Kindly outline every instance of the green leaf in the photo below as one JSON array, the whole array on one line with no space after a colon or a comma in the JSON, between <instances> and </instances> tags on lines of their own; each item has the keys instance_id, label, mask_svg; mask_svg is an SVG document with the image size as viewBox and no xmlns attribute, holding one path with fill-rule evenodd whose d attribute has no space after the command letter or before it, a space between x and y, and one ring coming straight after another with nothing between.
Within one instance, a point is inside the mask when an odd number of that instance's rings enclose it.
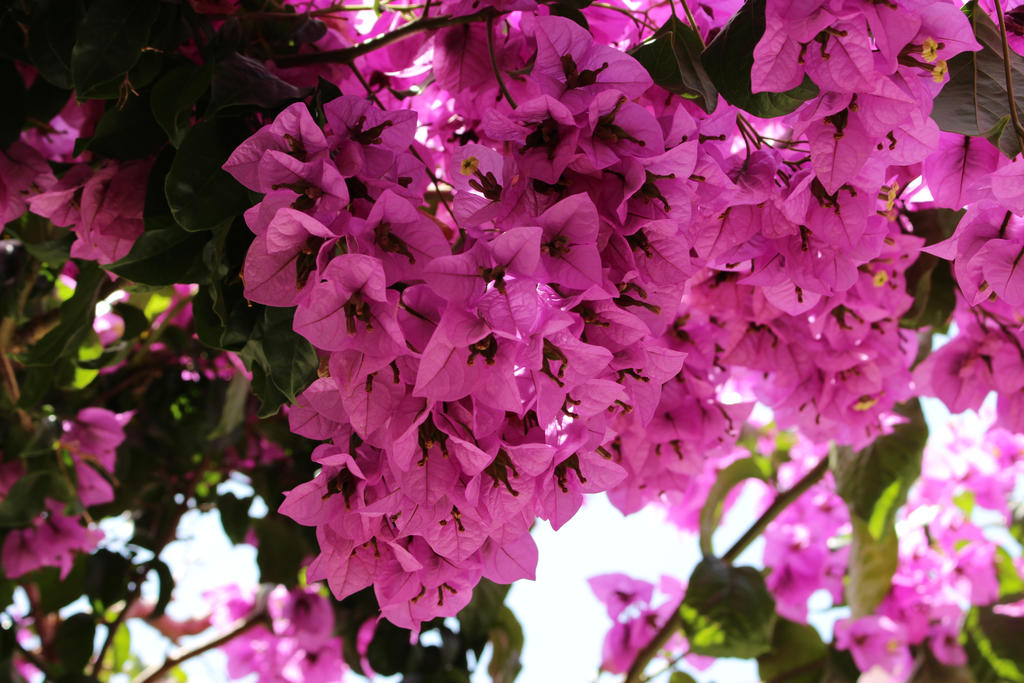
<instances>
[{"instance_id":1,"label":"green leaf","mask_svg":"<svg viewBox=\"0 0 1024 683\"><path fill-rule=\"evenodd\" d=\"M66 672L77 672L82 670L88 662L93 652L93 644L95 633L95 617L89 614L79 613L64 620L58 627L55 642L56 654Z\"/></svg>"},{"instance_id":2,"label":"green leaf","mask_svg":"<svg viewBox=\"0 0 1024 683\"><path fill-rule=\"evenodd\" d=\"M674 671L669 678L669 683L697 683L696 679L689 674L681 671Z\"/></svg>"},{"instance_id":3,"label":"green leaf","mask_svg":"<svg viewBox=\"0 0 1024 683\"><path fill-rule=\"evenodd\" d=\"M78 28L75 44L71 56L71 71L76 94L80 99L113 98L118 96L122 82L130 70L139 60L148 42L151 28L160 11L160 0L93 0Z\"/></svg>"},{"instance_id":4,"label":"green leaf","mask_svg":"<svg viewBox=\"0 0 1024 683\"><path fill-rule=\"evenodd\" d=\"M806 76L800 85L783 93L752 93L750 75L754 61L753 50L765 31L765 0L748 0L714 38L701 55L701 61L710 79L724 98L731 104L759 117L770 118L781 116L795 111L802 103L817 96L819 92L817 85Z\"/></svg>"},{"instance_id":5,"label":"green leaf","mask_svg":"<svg viewBox=\"0 0 1024 683\"><path fill-rule=\"evenodd\" d=\"M248 379L241 373L236 373L232 378L226 390L221 417L217 424L209 434L207 438L212 440L230 434L244 422L246 415L246 408L250 392Z\"/></svg>"},{"instance_id":6,"label":"green leaf","mask_svg":"<svg viewBox=\"0 0 1024 683\"><path fill-rule=\"evenodd\" d=\"M828 658L828 648L814 627L779 618L776 624L772 639L770 651L758 657L758 670L761 681L784 680L790 683L820 683Z\"/></svg>"},{"instance_id":7,"label":"green leaf","mask_svg":"<svg viewBox=\"0 0 1024 683\"><path fill-rule=\"evenodd\" d=\"M81 262L74 295L62 304L59 310L59 323L36 343L19 359L24 366L51 366L63 357L77 355L77 348L87 334L92 331L91 327L95 314L95 305L100 292L100 288L106 277L103 271L93 262Z\"/></svg>"},{"instance_id":8,"label":"green leaf","mask_svg":"<svg viewBox=\"0 0 1024 683\"><path fill-rule=\"evenodd\" d=\"M770 651L776 619L774 600L765 585L764 579L759 571L751 567L735 567L714 557L705 557L691 575L684 600L679 612L690 647L690 653L719 657L752 658Z\"/></svg>"},{"instance_id":9,"label":"green leaf","mask_svg":"<svg viewBox=\"0 0 1024 683\"><path fill-rule=\"evenodd\" d=\"M5 149L18 139L26 120L27 112L27 94L25 84L19 72L12 61L0 60L0 92L3 92L4 106L0 108L0 149Z\"/></svg>"},{"instance_id":10,"label":"green leaf","mask_svg":"<svg viewBox=\"0 0 1024 683\"><path fill-rule=\"evenodd\" d=\"M490 629L489 636L492 647L492 656L488 669L492 683L511 683L515 679L522 667L520 657L524 643L524 638L522 627L509 607L503 605L498 612L495 622Z\"/></svg>"},{"instance_id":11,"label":"green leaf","mask_svg":"<svg viewBox=\"0 0 1024 683\"><path fill-rule=\"evenodd\" d=\"M149 618L156 619L163 615L172 597L175 581L168 565L163 561L157 558L149 562L150 570L156 573L159 583L158 599Z\"/></svg>"},{"instance_id":12,"label":"green leaf","mask_svg":"<svg viewBox=\"0 0 1024 683\"><path fill-rule=\"evenodd\" d=\"M956 301L956 285L952 275L950 263L931 254L921 252L917 259L905 273L906 290L914 299L912 306L900 319L900 327L911 329L929 326L935 331L946 332ZM925 238L927 246L951 237L964 211L944 209L926 209L910 213L910 219L914 227L914 234Z\"/></svg>"},{"instance_id":13,"label":"green leaf","mask_svg":"<svg viewBox=\"0 0 1024 683\"><path fill-rule=\"evenodd\" d=\"M995 566L999 583L999 593L1000 599L1006 599L1016 595L1024 594L1024 580L1015 565L1012 556L1004 548L996 546Z\"/></svg>"},{"instance_id":14,"label":"green leaf","mask_svg":"<svg viewBox=\"0 0 1024 683\"><path fill-rule=\"evenodd\" d=\"M210 104L204 114L208 117L224 109L235 107L255 107L263 109L276 109L289 102L300 99L309 93L308 89L299 88L279 78L261 62L250 57L235 53L217 62L212 75Z\"/></svg>"},{"instance_id":15,"label":"green leaf","mask_svg":"<svg viewBox=\"0 0 1024 683\"><path fill-rule=\"evenodd\" d=\"M174 148L180 146L191 125L191 118L195 102L209 89L212 72L212 66L202 67L191 63L171 70L163 76L152 89L151 104L153 114L158 124L162 127Z\"/></svg>"},{"instance_id":16,"label":"green leaf","mask_svg":"<svg viewBox=\"0 0 1024 683\"><path fill-rule=\"evenodd\" d=\"M129 253L119 260L104 267L110 271L135 282L152 285L165 285L200 281L205 273L201 262L197 257L210 237L204 233L191 233L176 226L168 229L144 232L135 242Z\"/></svg>"},{"instance_id":17,"label":"green leaf","mask_svg":"<svg viewBox=\"0 0 1024 683\"><path fill-rule=\"evenodd\" d=\"M121 106L108 106L97 125L92 137L87 140L83 148L98 154L120 160L140 159L153 155L166 140L163 130L157 124L150 109L150 97L148 91L144 91L141 95L129 97Z\"/></svg>"},{"instance_id":18,"label":"green leaf","mask_svg":"<svg viewBox=\"0 0 1024 683\"><path fill-rule=\"evenodd\" d=\"M412 652L412 647L409 641L409 631L395 626L386 620L380 620L377 625L367 651L367 658L372 669L379 675L388 676L402 673Z\"/></svg>"},{"instance_id":19,"label":"green leaf","mask_svg":"<svg viewBox=\"0 0 1024 683\"><path fill-rule=\"evenodd\" d=\"M111 666L112 672L117 673L123 671L125 665L131 657L131 635L126 623L121 623L118 627L115 633L112 645Z\"/></svg>"},{"instance_id":20,"label":"green leaf","mask_svg":"<svg viewBox=\"0 0 1024 683\"><path fill-rule=\"evenodd\" d=\"M131 562L126 557L105 549L101 549L86 557L84 582L86 594L93 600L98 600L104 607L109 607L125 597L129 578L132 568Z\"/></svg>"},{"instance_id":21,"label":"green leaf","mask_svg":"<svg viewBox=\"0 0 1024 683\"><path fill-rule=\"evenodd\" d=\"M240 354L253 374L252 387L261 400L260 417L267 417L276 413L284 402L291 402L316 378L319 365L319 359L315 350L307 340L292 330L293 309L266 307L260 326Z\"/></svg>"},{"instance_id":22,"label":"green leaf","mask_svg":"<svg viewBox=\"0 0 1024 683\"><path fill-rule=\"evenodd\" d=\"M76 31L85 13L85 6L83 0L43 0L37 3L32 14L28 37L28 51L33 63L43 78L59 88L70 90L73 86L71 67L72 59L72 51L75 43Z\"/></svg>"},{"instance_id":23,"label":"green leaf","mask_svg":"<svg viewBox=\"0 0 1024 683\"><path fill-rule=\"evenodd\" d=\"M0 528L23 527L29 526L42 510L45 504L45 499L58 485L59 479L55 472L44 470L27 473L16 481L6 495L0 502Z\"/></svg>"},{"instance_id":24,"label":"green leaf","mask_svg":"<svg viewBox=\"0 0 1024 683\"><path fill-rule=\"evenodd\" d=\"M879 538L869 531L867 524L856 515L852 515L853 536L848 565L849 582L846 589L847 598L853 618L857 618L873 613L890 590L892 579L898 564L898 539L894 529L889 529Z\"/></svg>"},{"instance_id":25,"label":"green leaf","mask_svg":"<svg viewBox=\"0 0 1024 683\"><path fill-rule=\"evenodd\" d=\"M474 651L479 658L488 641L491 628L494 623L508 593L510 586L493 583L485 578L474 588L471 601L459 613L460 632L466 649Z\"/></svg>"},{"instance_id":26,"label":"green leaf","mask_svg":"<svg viewBox=\"0 0 1024 683\"><path fill-rule=\"evenodd\" d=\"M865 521L872 536L878 540L893 524L897 510L904 503L908 489L920 475L922 455L928 436L928 431L918 399L897 405L893 410L908 420L893 429L892 433L879 437L870 445L856 453L845 447L834 449L830 456L830 466L836 479L837 491L847 504L852 514Z\"/></svg>"},{"instance_id":27,"label":"green leaf","mask_svg":"<svg viewBox=\"0 0 1024 683\"><path fill-rule=\"evenodd\" d=\"M964 631L966 638L965 649L968 656L968 666L979 683L1024 683L1024 651L1021 647L1020 633L1024 633L1024 618L1006 616L995 613L991 607L973 607L967 615Z\"/></svg>"},{"instance_id":28,"label":"green leaf","mask_svg":"<svg viewBox=\"0 0 1024 683\"><path fill-rule=\"evenodd\" d=\"M165 194L173 217L182 228L192 231L208 230L232 219L249 206L249 195L243 187L221 168L230 154L231 148L221 136L217 123L213 121L202 121L190 129L181 144L165 180Z\"/></svg>"},{"instance_id":29,"label":"green leaf","mask_svg":"<svg viewBox=\"0 0 1024 683\"><path fill-rule=\"evenodd\" d=\"M239 498L231 493L225 493L217 496L217 508L219 512L221 523L226 535L235 544L243 543L250 526L251 521L249 511L254 497Z\"/></svg>"},{"instance_id":30,"label":"green leaf","mask_svg":"<svg viewBox=\"0 0 1024 683\"><path fill-rule=\"evenodd\" d=\"M734 462L721 471L709 492L700 515L700 546L703 556L708 557L713 555L712 537L720 520L724 501L728 494L736 485L748 479L768 480L772 474L771 461L761 456L752 456Z\"/></svg>"},{"instance_id":31,"label":"green leaf","mask_svg":"<svg viewBox=\"0 0 1024 683\"><path fill-rule=\"evenodd\" d=\"M270 515L254 521L253 525L258 541L257 563L260 571L261 583L279 583L289 587L296 585L300 566L304 558L310 551L304 536L296 531L294 523L277 515Z\"/></svg>"},{"instance_id":32,"label":"green leaf","mask_svg":"<svg viewBox=\"0 0 1024 683\"><path fill-rule=\"evenodd\" d=\"M700 36L689 26L673 16L649 39L628 52L648 70L655 83L669 91L694 100L704 111L711 113L716 109L718 101L718 91L701 62L701 53L704 47Z\"/></svg>"},{"instance_id":33,"label":"green leaf","mask_svg":"<svg viewBox=\"0 0 1024 683\"><path fill-rule=\"evenodd\" d=\"M39 121L48 122L61 111L70 99L71 91L67 89L57 87L44 78L36 78L28 90L26 97L27 115Z\"/></svg>"},{"instance_id":34,"label":"green leaf","mask_svg":"<svg viewBox=\"0 0 1024 683\"><path fill-rule=\"evenodd\" d=\"M1020 151L1016 136L1009 121L1009 100L1006 86L1001 36L998 28L986 11L969 11L976 39L983 48L979 51L962 52L947 62L949 80L935 98L931 116L942 130L966 135L987 137L1012 159ZM1024 58L1010 50L1011 75L1015 83L1024 83ZM1018 112L1024 107L1024 93L1015 89L1015 102ZM977 7L973 1L964 8Z\"/></svg>"},{"instance_id":35,"label":"green leaf","mask_svg":"<svg viewBox=\"0 0 1024 683\"><path fill-rule=\"evenodd\" d=\"M45 613L53 613L76 600L84 593L85 561L85 555L78 555L75 560L72 570L66 577L61 578L59 569L52 567L46 567L32 573L39 590L41 611Z\"/></svg>"}]
</instances>

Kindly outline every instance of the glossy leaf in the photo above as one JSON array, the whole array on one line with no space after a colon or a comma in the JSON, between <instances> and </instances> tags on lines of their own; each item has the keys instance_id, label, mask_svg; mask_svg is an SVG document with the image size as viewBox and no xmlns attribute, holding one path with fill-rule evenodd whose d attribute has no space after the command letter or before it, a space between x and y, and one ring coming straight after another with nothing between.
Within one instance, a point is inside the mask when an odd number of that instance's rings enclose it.
<instances>
[{"instance_id":1,"label":"glossy leaf","mask_svg":"<svg viewBox=\"0 0 1024 683\"><path fill-rule=\"evenodd\" d=\"M184 230L195 231L211 229L235 217L249 206L248 194L243 187L221 168L230 153L231 145L223 138L216 122L204 121L191 128L182 142L165 180L165 191L168 205L175 220Z\"/></svg>"},{"instance_id":2,"label":"glossy leaf","mask_svg":"<svg viewBox=\"0 0 1024 683\"><path fill-rule=\"evenodd\" d=\"M131 68L138 62L149 39L150 30L159 13L160 0L93 0L77 30L75 44L71 56L71 66L72 78L77 96L82 99L117 97L122 87L122 83Z\"/></svg>"},{"instance_id":3,"label":"glossy leaf","mask_svg":"<svg viewBox=\"0 0 1024 683\"><path fill-rule=\"evenodd\" d=\"M180 147L191 125L191 118L195 103L209 88L212 70L209 66L201 67L191 63L168 71L153 87L151 101L152 113L174 147Z\"/></svg>"},{"instance_id":4,"label":"glossy leaf","mask_svg":"<svg viewBox=\"0 0 1024 683\"><path fill-rule=\"evenodd\" d=\"M819 95L819 88L806 75L801 85L782 93L752 92L750 75L754 60L753 51L765 30L765 0L748 0L743 6L729 21L708 45L702 54L701 59L708 76L721 94L729 103L759 117L769 118L791 113L805 101Z\"/></svg>"},{"instance_id":5,"label":"glossy leaf","mask_svg":"<svg viewBox=\"0 0 1024 683\"><path fill-rule=\"evenodd\" d=\"M785 680L791 683L820 683L828 658L828 648L814 627L779 618L775 626L770 651L758 657L758 671L761 681Z\"/></svg>"},{"instance_id":6,"label":"glossy leaf","mask_svg":"<svg viewBox=\"0 0 1024 683\"><path fill-rule=\"evenodd\" d=\"M72 72L72 51L75 44L76 31L85 13L85 3L81 0L42 0L36 4L32 14L28 37L28 52L33 64L43 78L59 88L69 90L73 87Z\"/></svg>"},{"instance_id":7,"label":"glossy leaf","mask_svg":"<svg viewBox=\"0 0 1024 683\"><path fill-rule=\"evenodd\" d=\"M701 53L704 47L700 37L691 27L673 16L647 40L629 51L648 71L655 83L669 91L694 100L701 108L710 113L716 109L718 102L718 91L701 62Z\"/></svg>"},{"instance_id":8,"label":"glossy leaf","mask_svg":"<svg viewBox=\"0 0 1024 683\"><path fill-rule=\"evenodd\" d=\"M774 599L768 591L761 573L752 567L736 567L715 558L705 557L691 575L680 613L691 653L719 657L756 657L770 651L776 619Z\"/></svg>"},{"instance_id":9,"label":"glossy leaf","mask_svg":"<svg viewBox=\"0 0 1024 683\"><path fill-rule=\"evenodd\" d=\"M1012 159L1020 150L1009 119L1009 104L1005 76L1001 37L998 27L985 11L978 9L973 1L966 6L975 10L969 12L977 41L983 48L977 52L962 52L947 62L949 79L935 99L931 115L942 130L966 135L987 137ZM1015 83L1024 83L1024 58L1011 50L1010 55L1011 73ZM1024 112L1024 94L1019 87L1015 91L1015 101L1018 112Z\"/></svg>"},{"instance_id":10,"label":"glossy leaf","mask_svg":"<svg viewBox=\"0 0 1024 683\"><path fill-rule=\"evenodd\" d=\"M893 524L897 509L904 503L908 489L920 475L923 450L928 437L928 430L918 400L914 400L896 407L895 411L908 420L896 426L891 433L878 438L870 445L858 452L853 452L848 448L835 448L830 456L830 466L836 479L837 491L850 508L851 514L866 522L868 531L878 540Z\"/></svg>"}]
</instances>

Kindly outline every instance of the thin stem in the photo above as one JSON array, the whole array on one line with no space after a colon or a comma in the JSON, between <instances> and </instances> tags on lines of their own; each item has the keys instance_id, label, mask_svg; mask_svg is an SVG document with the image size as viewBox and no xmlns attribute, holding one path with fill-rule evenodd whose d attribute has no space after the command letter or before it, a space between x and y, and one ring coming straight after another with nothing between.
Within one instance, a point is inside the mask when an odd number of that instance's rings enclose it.
<instances>
[{"instance_id":1,"label":"thin stem","mask_svg":"<svg viewBox=\"0 0 1024 683\"><path fill-rule=\"evenodd\" d=\"M251 628L258 625L267 623L268 617L266 606L266 591L261 591L251 612L246 616L236 621L225 631L191 647L179 650L174 654L169 656L162 664L151 666L139 674L131 683L154 683L162 678L164 674L188 660L224 645Z\"/></svg>"},{"instance_id":2,"label":"thin stem","mask_svg":"<svg viewBox=\"0 0 1024 683\"><path fill-rule=\"evenodd\" d=\"M704 42L694 16L691 11L686 0L679 0L682 6L688 22L695 33L700 40L702 46L704 46Z\"/></svg>"},{"instance_id":3,"label":"thin stem","mask_svg":"<svg viewBox=\"0 0 1024 683\"><path fill-rule=\"evenodd\" d=\"M507 89L499 69L495 52L493 33L494 16L490 16L487 21L487 43L491 66L496 78L499 89L501 93L512 108L515 109L517 105Z\"/></svg>"},{"instance_id":4,"label":"thin stem","mask_svg":"<svg viewBox=\"0 0 1024 683\"><path fill-rule=\"evenodd\" d=\"M1000 0L995 0L1001 40L1003 56L1004 70L1010 114L1020 151L1024 153L1024 128L1021 124L1017 111L1013 87L1011 61L1003 8Z\"/></svg>"},{"instance_id":5,"label":"thin stem","mask_svg":"<svg viewBox=\"0 0 1024 683\"><path fill-rule=\"evenodd\" d=\"M731 563L743 552L786 507L797 499L824 476L828 469L829 461L827 456L820 461L795 484L790 488L778 494L773 502L742 537L721 557L723 561ZM647 645L639 651L631 666L623 683L642 683L643 673L647 665L675 632L682 628L682 620L679 613L684 601L680 601L666 622Z\"/></svg>"},{"instance_id":6,"label":"thin stem","mask_svg":"<svg viewBox=\"0 0 1024 683\"><path fill-rule=\"evenodd\" d=\"M481 21L495 15L495 10L488 8L473 14L455 17L434 17L413 21L387 33L376 36L346 48L306 54L280 56L273 58L278 67L291 67L329 63L349 63L356 58L374 51L423 31L428 31Z\"/></svg>"},{"instance_id":7,"label":"thin stem","mask_svg":"<svg viewBox=\"0 0 1024 683\"><path fill-rule=\"evenodd\" d=\"M744 535L734 543L721 559L726 562L732 563L764 530L782 511L820 480L828 470L829 460L827 456L822 459L795 484L790 488L778 495L772 503L753 524Z\"/></svg>"}]
</instances>

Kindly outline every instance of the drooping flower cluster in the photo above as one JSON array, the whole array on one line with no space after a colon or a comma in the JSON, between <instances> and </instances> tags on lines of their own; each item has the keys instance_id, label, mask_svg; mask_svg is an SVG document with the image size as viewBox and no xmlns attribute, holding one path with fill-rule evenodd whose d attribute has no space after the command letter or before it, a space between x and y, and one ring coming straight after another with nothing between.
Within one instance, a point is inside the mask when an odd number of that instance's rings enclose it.
<instances>
[{"instance_id":1,"label":"drooping flower cluster","mask_svg":"<svg viewBox=\"0 0 1024 683\"><path fill-rule=\"evenodd\" d=\"M292 105L235 151L224 168L265 199L246 214L255 238L243 270L247 298L271 306L296 306L294 328L320 350L322 373L290 412L293 431L332 442L317 448L320 477L290 493L281 511L318 529L322 553L311 568L311 578L327 578L338 598L373 583L386 617L406 626L460 609L480 575L505 582L531 575L536 553L527 531L536 515L559 526L577 510L584 492L607 491L625 512L687 486L707 457L730 451L751 403L724 403L721 391L730 380L812 437L863 446L882 431L880 416L909 395L916 339L897 325L912 302L902 278L924 242L894 218L900 190L939 143L928 109L942 79L941 60L976 46L967 20L951 4L943 10L900 11L909 19L878 60L871 55L867 34L879 11L820 6L798 16L771 2L763 41L797 45L769 66L763 49L755 53L754 90L785 90L808 73L823 91L787 117L755 124L721 101L712 115L682 99L667 99L636 60L565 18L514 11L505 23L443 29L419 51L433 60L435 80L423 86L443 107L423 111L413 100L341 96L323 105L321 128L303 103ZM439 168L454 195L434 217L415 207ZM384 50L396 70L416 54ZM726 16L703 14L701 21L717 26Z\"/></svg>"}]
</instances>

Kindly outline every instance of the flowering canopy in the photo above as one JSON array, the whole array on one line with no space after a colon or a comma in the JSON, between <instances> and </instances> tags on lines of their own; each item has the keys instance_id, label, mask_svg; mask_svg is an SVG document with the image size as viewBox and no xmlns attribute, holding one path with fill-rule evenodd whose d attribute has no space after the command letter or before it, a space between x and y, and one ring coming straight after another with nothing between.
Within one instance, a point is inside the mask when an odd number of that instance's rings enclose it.
<instances>
[{"instance_id":1,"label":"flowering canopy","mask_svg":"<svg viewBox=\"0 0 1024 683\"><path fill-rule=\"evenodd\" d=\"M418 680L465 680L489 643L494 681L516 676L523 632L503 601L507 584L534 577L539 552L529 532L540 519L558 529L578 512L586 494L604 493L625 515L655 504L680 528L698 535L703 559L689 579L664 577L658 586L616 573L590 582L614 623L602 648L603 668L636 683L657 656L681 677L719 657L757 658L763 680L849 681L876 667L895 680L1024 680L1024 662L1012 636L1024 628L1021 487L1024 477L1024 133L1013 79L1024 74L1024 9L996 0L724 0L704 1L450 0L353 6L321 0L18 0L1 9L0 72L12 103L0 122L2 450L0 465L1 675L96 681L133 669L138 683L153 682L199 651L222 645L231 675L293 681L403 673ZM231 540L256 545L263 587L210 587L211 617L184 625L165 615L175 578L160 556L188 508L216 509ZM210 626L214 640L145 668L126 646L126 619L145 618L172 638ZM747 534L718 554L712 536L741 487L756 481L762 494ZM929 438L920 398L985 415L971 430ZM808 624L810 596L822 590L848 613L825 638ZM123 514L133 528L128 544L107 541L96 521ZM756 537L764 536L763 571L736 562ZM57 610L84 593L88 607L70 616ZM160 586L155 604L142 599L147 576ZM249 514L256 496L272 508L265 518ZM442 647L419 640L423 630L437 631ZM248 486L248 498L229 491L228 479Z\"/></svg>"}]
</instances>

